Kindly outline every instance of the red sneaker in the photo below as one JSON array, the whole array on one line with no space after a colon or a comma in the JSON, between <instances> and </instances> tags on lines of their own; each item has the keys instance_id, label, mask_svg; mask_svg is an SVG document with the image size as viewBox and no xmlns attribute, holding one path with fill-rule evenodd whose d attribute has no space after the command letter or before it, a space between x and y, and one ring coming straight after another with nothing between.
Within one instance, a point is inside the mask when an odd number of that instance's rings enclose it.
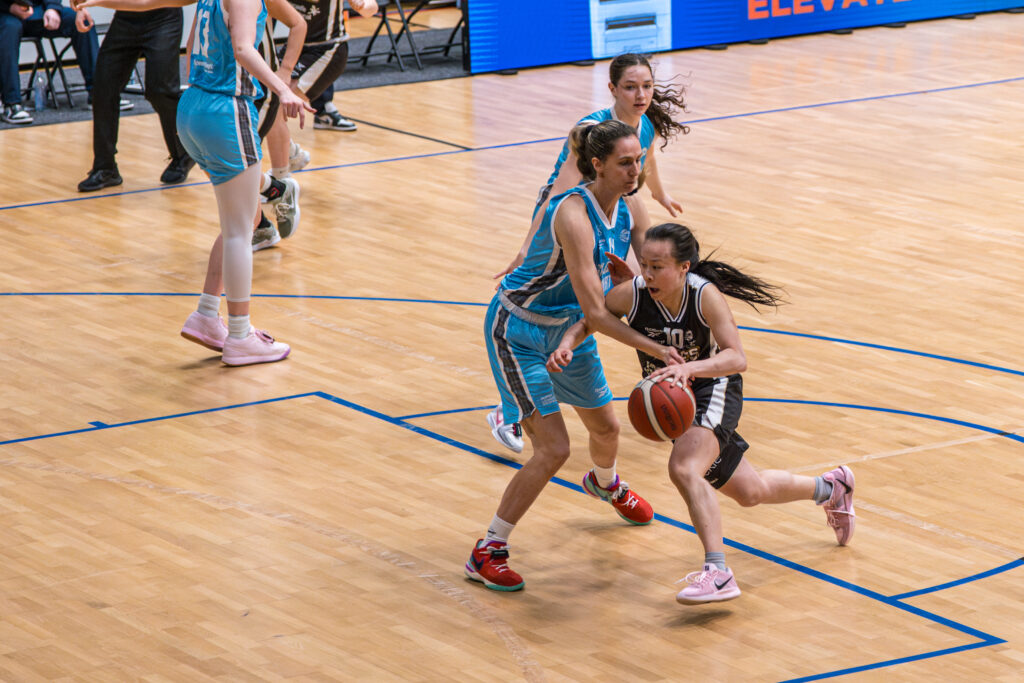
<instances>
[{"instance_id":1,"label":"red sneaker","mask_svg":"<svg viewBox=\"0 0 1024 683\"><path fill-rule=\"evenodd\" d=\"M582 482L585 493L609 502L620 516L626 521L635 525L647 525L653 520L653 510L650 504L630 489L627 483L619 481L618 474L610 487L606 488L600 486L593 471L589 471Z\"/></svg>"},{"instance_id":2,"label":"red sneaker","mask_svg":"<svg viewBox=\"0 0 1024 683\"><path fill-rule=\"evenodd\" d=\"M523 589L525 583L521 576L506 566L509 554L507 544L500 541L493 541L486 543L481 538L476 544L465 566L465 572L468 578L482 583L489 589L509 592Z\"/></svg>"}]
</instances>

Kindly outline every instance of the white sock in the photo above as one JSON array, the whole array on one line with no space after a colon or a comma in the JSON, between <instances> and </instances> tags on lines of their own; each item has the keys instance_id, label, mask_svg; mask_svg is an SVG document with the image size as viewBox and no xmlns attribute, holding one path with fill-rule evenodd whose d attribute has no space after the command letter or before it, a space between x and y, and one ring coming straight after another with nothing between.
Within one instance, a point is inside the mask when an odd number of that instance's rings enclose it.
<instances>
[{"instance_id":1,"label":"white sock","mask_svg":"<svg viewBox=\"0 0 1024 683\"><path fill-rule=\"evenodd\" d=\"M301 147L295 141L291 141L289 149L289 156L294 157L298 155L301 151Z\"/></svg>"},{"instance_id":2,"label":"white sock","mask_svg":"<svg viewBox=\"0 0 1024 683\"><path fill-rule=\"evenodd\" d=\"M509 536L516 525L506 522L495 514L489 526L484 539L485 543L493 541L507 542Z\"/></svg>"},{"instance_id":3,"label":"white sock","mask_svg":"<svg viewBox=\"0 0 1024 683\"><path fill-rule=\"evenodd\" d=\"M263 173L260 188L260 193L264 193L270 187L271 183L271 177L270 173Z\"/></svg>"},{"instance_id":4,"label":"white sock","mask_svg":"<svg viewBox=\"0 0 1024 683\"><path fill-rule=\"evenodd\" d=\"M601 487L607 489L616 480L616 468L614 463L610 468L603 468L595 466L593 470L598 483Z\"/></svg>"},{"instance_id":5,"label":"white sock","mask_svg":"<svg viewBox=\"0 0 1024 683\"><path fill-rule=\"evenodd\" d=\"M219 309L220 297L206 293L202 293L199 300L197 312L207 317L216 318L219 314Z\"/></svg>"},{"instance_id":6,"label":"white sock","mask_svg":"<svg viewBox=\"0 0 1024 683\"><path fill-rule=\"evenodd\" d=\"M229 314L228 319L229 336L237 339L241 339L247 337L251 327L249 315L235 316Z\"/></svg>"},{"instance_id":7,"label":"white sock","mask_svg":"<svg viewBox=\"0 0 1024 683\"><path fill-rule=\"evenodd\" d=\"M271 168L271 175L275 178L281 180L288 177L291 175L289 166L286 166L282 168Z\"/></svg>"},{"instance_id":8,"label":"white sock","mask_svg":"<svg viewBox=\"0 0 1024 683\"><path fill-rule=\"evenodd\" d=\"M328 101L324 107L324 112L338 112L336 107L332 101Z\"/></svg>"}]
</instances>

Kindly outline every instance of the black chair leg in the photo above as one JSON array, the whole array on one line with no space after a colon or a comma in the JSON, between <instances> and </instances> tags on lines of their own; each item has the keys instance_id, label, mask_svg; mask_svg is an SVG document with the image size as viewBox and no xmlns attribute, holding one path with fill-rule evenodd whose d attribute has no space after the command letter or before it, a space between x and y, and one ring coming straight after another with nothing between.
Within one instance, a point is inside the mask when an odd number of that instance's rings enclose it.
<instances>
[{"instance_id":1,"label":"black chair leg","mask_svg":"<svg viewBox=\"0 0 1024 683\"><path fill-rule=\"evenodd\" d=\"M392 53L395 57L397 61L401 71L405 72L405 68L401 56L398 44L395 39L395 35L392 30L385 14L383 22L389 36L392 47ZM388 59L390 62L390 54ZM401 14L401 9L398 10Z\"/></svg>"},{"instance_id":2,"label":"black chair leg","mask_svg":"<svg viewBox=\"0 0 1024 683\"><path fill-rule=\"evenodd\" d=\"M386 10L382 9L381 14L382 18L375 30L369 42L361 60L364 67L367 65L368 59L372 52L372 47L380 33L382 26L387 23Z\"/></svg>"}]
</instances>

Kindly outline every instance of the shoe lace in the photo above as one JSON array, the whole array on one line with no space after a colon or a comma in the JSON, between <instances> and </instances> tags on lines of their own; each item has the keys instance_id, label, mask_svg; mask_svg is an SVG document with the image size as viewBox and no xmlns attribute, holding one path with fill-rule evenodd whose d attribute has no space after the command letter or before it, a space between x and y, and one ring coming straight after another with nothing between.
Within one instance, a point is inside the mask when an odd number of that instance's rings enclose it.
<instances>
[{"instance_id":1,"label":"shoe lace","mask_svg":"<svg viewBox=\"0 0 1024 683\"><path fill-rule=\"evenodd\" d=\"M499 573L509 571L507 564L509 553L507 545L501 546L489 546L484 549L491 557L490 563L493 569Z\"/></svg>"},{"instance_id":2,"label":"shoe lace","mask_svg":"<svg viewBox=\"0 0 1024 683\"><path fill-rule=\"evenodd\" d=\"M633 509L639 504L639 500L636 495L630 491L628 483L624 482L620 482L618 489L612 495L612 500L615 505L619 507L626 507Z\"/></svg>"},{"instance_id":3,"label":"shoe lace","mask_svg":"<svg viewBox=\"0 0 1024 683\"><path fill-rule=\"evenodd\" d=\"M674 583L679 584L685 582L692 585L705 586L712 581L712 572L701 569L703 570L688 573L688 574Z\"/></svg>"},{"instance_id":4,"label":"shoe lace","mask_svg":"<svg viewBox=\"0 0 1024 683\"><path fill-rule=\"evenodd\" d=\"M827 524L832 527L840 525L841 515L851 516L855 516L855 514L849 511L832 508L826 508L826 512Z\"/></svg>"},{"instance_id":5,"label":"shoe lace","mask_svg":"<svg viewBox=\"0 0 1024 683\"><path fill-rule=\"evenodd\" d=\"M283 201L282 201L275 205L275 210L276 214L279 218L287 216L292 210L292 205Z\"/></svg>"}]
</instances>

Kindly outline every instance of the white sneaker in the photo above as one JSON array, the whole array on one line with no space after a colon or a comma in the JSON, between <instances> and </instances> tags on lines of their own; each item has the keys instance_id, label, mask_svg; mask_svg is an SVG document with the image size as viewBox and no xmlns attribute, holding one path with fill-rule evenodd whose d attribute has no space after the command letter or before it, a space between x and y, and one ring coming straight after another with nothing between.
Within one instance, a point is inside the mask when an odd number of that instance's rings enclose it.
<instances>
[{"instance_id":1,"label":"white sneaker","mask_svg":"<svg viewBox=\"0 0 1024 683\"><path fill-rule=\"evenodd\" d=\"M508 425L504 423L503 413L500 405L487 414L486 418L495 439L502 445L516 453L521 453L524 445L521 429L518 423Z\"/></svg>"},{"instance_id":2,"label":"white sneaker","mask_svg":"<svg viewBox=\"0 0 1024 683\"><path fill-rule=\"evenodd\" d=\"M295 141L290 142L289 161L289 168L291 172L295 172L303 168L308 165L311 159L309 152L300 147Z\"/></svg>"},{"instance_id":3,"label":"white sneaker","mask_svg":"<svg viewBox=\"0 0 1024 683\"><path fill-rule=\"evenodd\" d=\"M269 202L274 208L276 216L277 230L282 238L288 238L297 230L300 217L299 197L300 193L300 188L296 180L289 177L280 180L287 186L285 192L278 198Z\"/></svg>"}]
</instances>

